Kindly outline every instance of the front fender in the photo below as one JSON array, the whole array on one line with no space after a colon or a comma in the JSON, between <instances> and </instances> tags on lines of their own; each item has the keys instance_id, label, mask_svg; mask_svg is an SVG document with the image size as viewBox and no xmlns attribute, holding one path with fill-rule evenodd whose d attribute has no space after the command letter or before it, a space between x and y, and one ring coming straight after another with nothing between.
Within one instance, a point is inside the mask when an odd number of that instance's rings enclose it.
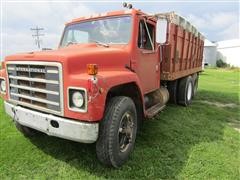
<instances>
[{"instance_id":1,"label":"front fender","mask_svg":"<svg viewBox=\"0 0 240 180\"><path fill-rule=\"evenodd\" d=\"M139 80L136 74L127 70L123 71L100 71L96 77L97 79L97 84L96 84L99 93L96 96L96 93L92 93L90 89L89 88L89 82L92 77L92 76L86 74L76 75L69 76L67 85L65 80L65 89L69 86L77 86L86 88L88 95L88 109L86 113L74 112L69 110L66 105L67 101L67 94L65 94L65 116L72 118L86 121L90 121L94 122L99 121L103 118L106 102L107 95L110 89L116 86L117 86L128 83L134 83L138 86L140 91L143 99L142 91L139 84Z\"/></svg>"},{"instance_id":2,"label":"front fender","mask_svg":"<svg viewBox=\"0 0 240 180\"><path fill-rule=\"evenodd\" d=\"M136 84L140 89L140 82L138 77L134 72L128 71L106 71L104 72L100 72L98 76L101 81L104 81L101 83L104 83L107 91L111 89L111 88L119 85L128 83L132 82L136 83ZM141 88L140 90L142 91Z\"/></svg>"},{"instance_id":3,"label":"front fender","mask_svg":"<svg viewBox=\"0 0 240 180\"><path fill-rule=\"evenodd\" d=\"M89 108L93 107L93 109L98 111L99 115L99 119L100 121L103 117L106 104L106 100L108 92L114 87L125 84L132 83L136 84L140 92L142 100L143 102L143 95L138 76L137 77L136 73L126 70L124 71L107 71L99 72L98 76L99 86L99 87L103 89L103 91L102 96L99 96L99 99L96 99L89 104Z\"/></svg>"}]
</instances>

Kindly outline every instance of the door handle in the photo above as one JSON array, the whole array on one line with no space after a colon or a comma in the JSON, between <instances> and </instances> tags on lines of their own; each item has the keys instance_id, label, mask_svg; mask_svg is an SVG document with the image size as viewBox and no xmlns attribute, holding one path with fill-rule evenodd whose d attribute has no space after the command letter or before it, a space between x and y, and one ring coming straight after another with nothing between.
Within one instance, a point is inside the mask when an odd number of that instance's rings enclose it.
<instances>
[{"instance_id":1,"label":"door handle","mask_svg":"<svg viewBox=\"0 0 240 180\"><path fill-rule=\"evenodd\" d=\"M159 64L156 64L156 72L160 71L159 70Z\"/></svg>"}]
</instances>

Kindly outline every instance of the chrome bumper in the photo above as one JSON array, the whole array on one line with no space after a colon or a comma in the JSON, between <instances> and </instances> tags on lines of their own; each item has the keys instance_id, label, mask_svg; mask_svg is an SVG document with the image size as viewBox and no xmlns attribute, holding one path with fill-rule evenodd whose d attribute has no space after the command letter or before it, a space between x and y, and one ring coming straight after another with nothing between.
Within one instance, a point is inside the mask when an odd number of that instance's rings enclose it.
<instances>
[{"instance_id":1,"label":"chrome bumper","mask_svg":"<svg viewBox=\"0 0 240 180\"><path fill-rule=\"evenodd\" d=\"M35 111L8 103L8 102L4 101L5 110L8 115L9 115L16 121L20 124L42 132L47 134L50 136L54 136L74 141L86 143L92 143L96 141L98 137L99 125L98 123L91 123L74 121L70 119L59 117L53 115Z\"/></svg>"}]
</instances>

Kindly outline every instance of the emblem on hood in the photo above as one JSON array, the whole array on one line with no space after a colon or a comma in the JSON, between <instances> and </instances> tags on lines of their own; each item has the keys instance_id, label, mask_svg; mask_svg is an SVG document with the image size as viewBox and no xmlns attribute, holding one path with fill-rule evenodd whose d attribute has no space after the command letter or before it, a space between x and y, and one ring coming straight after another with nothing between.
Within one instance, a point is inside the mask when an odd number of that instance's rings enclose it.
<instances>
[{"instance_id":1,"label":"emblem on hood","mask_svg":"<svg viewBox=\"0 0 240 180\"><path fill-rule=\"evenodd\" d=\"M46 73L46 72L45 68L34 68L20 67L16 67L16 71L32 72L41 73Z\"/></svg>"}]
</instances>

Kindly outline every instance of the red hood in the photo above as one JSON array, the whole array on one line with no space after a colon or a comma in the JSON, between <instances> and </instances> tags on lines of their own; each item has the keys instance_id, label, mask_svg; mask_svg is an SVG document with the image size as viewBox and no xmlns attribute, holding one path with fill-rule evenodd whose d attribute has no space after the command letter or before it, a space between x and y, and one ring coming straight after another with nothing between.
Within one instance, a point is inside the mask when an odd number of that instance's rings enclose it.
<instances>
[{"instance_id":1,"label":"red hood","mask_svg":"<svg viewBox=\"0 0 240 180\"><path fill-rule=\"evenodd\" d=\"M92 44L71 45L67 47L49 51L42 51L26 53L17 54L8 56L4 59L7 61L39 61L56 62L60 62L64 66L64 70L68 69L70 74L79 73L82 71L86 72L86 64L97 64L99 67L99 71L103 70L110 69L110 70L115 69L115 70L124 68L126 64L130 64L130 58L128 46L124 45L114 45L106 47L90 43Z\"/></svg>"}]
</instances>

